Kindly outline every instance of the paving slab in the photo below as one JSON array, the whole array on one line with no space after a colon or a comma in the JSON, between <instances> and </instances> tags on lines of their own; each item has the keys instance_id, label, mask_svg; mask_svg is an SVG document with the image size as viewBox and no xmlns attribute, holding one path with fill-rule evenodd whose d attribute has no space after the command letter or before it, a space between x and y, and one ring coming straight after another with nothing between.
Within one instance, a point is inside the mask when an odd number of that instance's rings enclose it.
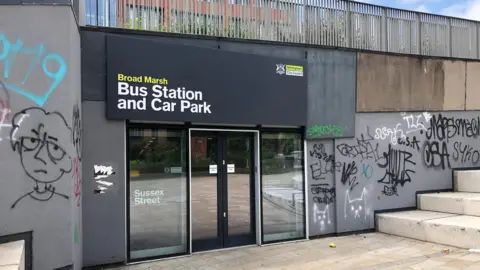
<instances>
[{"instance_id":1,"label":"paving slab","mask_svg":"<svg viewBox=\"0 0 480 270\"><path fill-rule=\"evenodd\" d=\"M319 270L323 269L327 270L354 269L368 270L433 269L437 270L462 269L480 269L473 266L480 266L480 254L474 253L464 249L438 244L424 242L413 239L378 233L369 233L367 234L324 238L315 240L266 246L257 246L196 254L179 259L170 259L134 265L117 267L111 269L128 270L153 270L176 269L181 270L185 269L198 270L260 270L264 269L273 270L307 270L312 269ZM336 248L329 248L330 241L336 243Z\"/></svg>"}]
</instances>

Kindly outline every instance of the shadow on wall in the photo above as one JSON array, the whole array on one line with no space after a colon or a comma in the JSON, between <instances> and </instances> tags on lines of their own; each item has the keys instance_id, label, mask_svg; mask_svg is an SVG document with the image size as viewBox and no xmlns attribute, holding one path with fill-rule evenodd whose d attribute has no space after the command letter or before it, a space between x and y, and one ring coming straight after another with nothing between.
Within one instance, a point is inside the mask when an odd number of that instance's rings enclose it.
<instances>
[{"instance_id":1,"label":"shadow on wall","mask_svg":"<svg viewBox=\"0 0 480 270\"><path fill-rule=\"evenodd\" d=\"M307 164L310 193L310 227L312 236L335 232L340 233L344 232L374 229L374 211L399 208L412 207L416 205L416 192L428 190L443 190L452 188L452 168L474 167L480 164L480 142L478 138L480 131L480 112L471 112L413 113L357 113L356 118L356 138L328 140L309 141ZM319 222L319 217L329 216L324 213L331 212L336 209L336 219L330 219L330 222ZM329 230L325 230L325 224L332 226Z\"/></svg>"}]
</instances>

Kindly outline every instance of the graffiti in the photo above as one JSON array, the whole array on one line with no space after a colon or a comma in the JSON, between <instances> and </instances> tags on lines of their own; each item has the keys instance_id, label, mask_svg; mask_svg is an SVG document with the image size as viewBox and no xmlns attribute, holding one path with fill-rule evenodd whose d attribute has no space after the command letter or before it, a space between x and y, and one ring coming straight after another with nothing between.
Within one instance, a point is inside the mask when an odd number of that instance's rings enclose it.
<instances>
[{"instance_id":1,"label":"graffiti","mask_svg":"<svg viewBox=\"0 0 480 270\"><path fill-rule=\"evenodd\" d=\"M384 185L384 187L382 191L382 195L383 194L387 196L391 196L395 195L398 196L397 189L397 187L396 186L392 186Z\"/></svg>"},{"instance_id":2,"label":"graffiti","mask_svg":"<svg viewBox=\"0 0 480 270\"><path fill-rule=\"evenodd\" d=\"M426 132L426 137L429 141L430 139L441 141L446 140L447 142L455 136L459 136L465 138L477 138L480 133L480 117L476 117L471 119L467 119L443 116L441 113L437 115L433 115L430 121L430 126Z\"/></svg>"},{"instance_id":3,"label":"graffiti","mask_svg":"<svg viewBox=\"0 0 480 270\"><path fill-rule=\"evenodd\" d=\"M451 168L449 157L450 155L448 151L447 142L445 141L441 142L435 141L429 142L431 141L425 141L423 148L423 157L424 165L428 168L435 168L444 170L446 168Z\"/></svg>"},{"instance_id":4,"label":"graffiti","mask_svg":"<svg viewBox=\"0 0 480 270\"><path fill-rule=\"evenodd\" d=\"M364 188L361 193L360 197L352 199L350 196L350 192L348 188L345 195L344 212L344 217L346 220L349 212L356 219L362 219L366 220L367 216L367 210L366 197L367 193L366 188Z\"/></svg>"},{"instance_id":5,"label":"graffiti","mask_svg":"<svg viewBox=\"0 0 480 270\"><path fill-rule=\"evenodd\" d=\"M28 98L35 102L39 106L43 106L46 101L52 93L63 80L67 71L67 66L65 61L59 54L46 52L45 46L42 43L34 47L24 47L23 40L17 39L15 43L10 42L4 34L0 32L0 42L2 50L0 53L0 61L3 61L4 67L3 77L5 78L4 85L8 90L15 92ZM44 89L43 93L39 94L34 91L38 89L38 84L27 80L31 75L35 73L37 69L41 69L42 74L50 79L51 83ZM32 56L28 68L19 68L15 63L19 55ZM29 84L29 88L24 86Z\"/></svg>"},{"instance_id":6,"label":"graffiti","mask_svg":"<svg viewBox=\"0 0 480 270\"><path fill-rule=\"evenodd\" d=\"M406 137L406 139L403 139L399 138L398 140L398 144L404 146L411 148L415 150L420 151L420 147L419 145L420 141L417 140L416 136L413 136L413 137L411 140L410 137Z\"/></svg>"},{"instance_id":7,"label":"graffiti","mask_svg":"<svg viewBox=\"0 0 480 270\"><path fill-rule=\"evenodd\" d=\"M334 154L330 154L330 155L326 153L325 148L323 144L313 144L313 150L309 151L310 155L316 162L310 165L310 168L313 180L324 180L327 174L335 172L335 168L340 166L341 163L335 164Z\"/></svg>"},{"instance_id":8,"label":"graffiti","mask_svg":"<svg viewBox=\"0 0 480 270\"><path fill-rule=\"evenodd\" d=\"M344 143L337 146L337 149L341 155L351 158L356 158L357 156L361 157L361 160L372 159L377 161L381 158L378 152L378 148L379 146L377 142L374 147L372 144L374 139L369 133L369 129L367 126L367 132L368 136L366 139L362 133L359 138L355 139L357 140L356 145L348 145Z\"/></svg>"},{"instance_id":9,"label":"graffiti","mask_svg":"<svg viewBox=\"0 0 480 270\"><path fill-rule=\"evenodd\" d=\"M37 201L47 202L55 196L69 199L69 197L57 191L52 184L60 180L63 175L72 171L72 159L61 145L67 145L70 140L71 130L63 116L57 112L47 112L41 108L35 107L31 107L16 113L12 119L11 144L13 151L19 154L21 164L27 176L33 180L34 186L32 190L18 198L11 206L12 209L22 200L27 196ZM16 133L18 140L13 139ZM31 115L26 119L24 115ZM23 121L20 127L20 121Z\"/></svg>"},{"instance_id":10,"label":"graffiti","mask_svg":"<svg viewBox=\"0 0 480 270\"><path fill-rule=\"evenodd\" d=\"M462 163L470 162L474 164L478 163L480 160L480 152L471 146L467 144L462 144L462 142L455 142L453 145L454 151L452 155L452 158L456 161L458 161Z\"/></svg>"},{"instance_id":11,"label":"graffiti","mask_svg":"<svg viewBox=\"0 0 480 270\"><path fill-rule=\"evenodd\" d=\"M406 139L406 136L401 128L400 129L401 124L397 124L395 128L392 128L394 129L384 127L378 128L375 129L375 133L374 138L378 140L378 139L383 140L389 138L392 145L396 145L397 143L398 138L405 139Z\"/></svg>"},{"instance_id":12,"label":"graffiti","mask_svg":"<svg viewBox=\"0 0 480 270\"><path fill-rule=\"evenodd\" d=\"M373 167L370 167L372 166L366 164L362 164L362 175L365 179L369 180L373 175Z\"/></svg>"},{"instance_id":13,"label":"graffiti","mask_svg":"<svg viewBox=\"0 0 480 270\"><path fill-rule=\"evenodd\" d=\"M108 188L113 185L113 183L101 179L105 179L112 175L116 174L115 173L112 166L96 165L94 165L94 179L95 179L97 184L98 184L96 189L94 191L95 194L101 194L105 193Z\"/></svg>"},{"instance_id":14,"label":"graffiti","mask_svg":"<svg viewBox=\"0 0 480 270\"><path fill-rule=\"evenodd\" d=\"M74 196L76 200L77 206L78 207L80 206L81 200L81 184L80 167L80 162L77 156L76 158L73 158L73 169L74 189Z\"/></svg>"},{"instance_id":15,"label":"graffiti","mask_svg":"<svg viewBox=\"0 0 480 270\"><path fill-rule=\"evenodd\" d=\"M79 227L78 223L75 223L74 228L74 243L77 244L79 243L80 234L79 231Z\"/></svg>"},{"instance_id":16,"label":"graffiti","mask_svg":"<svg viewBox=\"0 0 480 270\"><path fill-rule=\"evenodd\" d=\"M314 203L313 210L313 215L314 223L319 225L320 229L320 231L324 231L327 225L331 225L331 220L330 216L329 205L326 205L323 210L319 210L319 208L316 203L315 205Z\"/></svg>"},{"instance_id":17,"label":"graffiti","mask_svg":"<svg viewBox=\"0 0 480 270\"><path fill-rule=\"evenodd\" d=\"M73 108L72 119L72 141L74 146L76 150L77 158L78 156L79 161L81 161L81 155L82 143L81 139L82 131L82 125L81 121L80 110L78 104L75 104Z\"/></svg>"},{"instance_id":18,"label":"graffiti","mask_svg":"<svg viewBox=\"0 0 480 270\"><path fill-rule=\"evenodd\" d=\"M313 197L313 201L316 203L323 204L330 204L335 202L336 192L334 187L330 189L327 185L315 184L310 186Z\"/></svg>"},{"instance_id":19,"label":"graffiti","mask_svg":"<svg viewBox=\"0 0 480 270\"><path fill-rule=\"evenodd\" d=\"M405 114L407 113L403 113L403 118L407 123L407 129L406 134L413 132L420 131L420 134L423 134L424 131L427 131L427 129L424 125L424 123L428 123L428 122L431 118L431 117L430 113L426 112L425 113L414 116L413 114L407 115ZM425 118L425 122L421 121Z\"/></svg>"},{"instance_id":20,"label":"graffiti","mask_svg":"<svg viewBox=\"0 0 480 270\"><path fill-rule=\"evenodd\" d=\"M307 136L313 138L318 138L328 136L333 136L337 137L345 135L344 134L344 128L341 127L336 125L314 125L314 126L308 129L307 132Z\"/></svg>"},{"instance_id":21,"label":"graffiti","mask_svg":"<svg viewBox=\"0 0 480 270\"><path fill-rule=\"evenodd\" d=\"M0 81L0 111L4 111L5 110L9 111L11 107L10 106L10 97L6 87L3 82Z\"/></svg>"},{"instance_id":22,"label":"graffiti","mask_svg":"<svg viewBox=\"0 0 480 270\"><path fill-rule=\"evenodd\" d=\"M16 141L17 139L16 135L17 131L14 131L11 135L12 129L12 124L10 123L6 123L6 122L9 118L9 114L10 116L11 112L9 109L5 109L1 111L0 112L0 142L1 142L5 139ZM30 116L27 114L22 114L19 118L17 124L20 127L25 119L26 118ZM10 128L10 132L3 132L6 128ZM9 134L8 137L4 137L3 133L4 134Z\"/></svg>"},{"instance_id":23,"label":"graffiti","mask_svg":"<svg viewBox=\"0 0 480 270\"><path fill-rule=\"evenodd\" d=\"M410 152L402 150L396 150L392 149L392 145L389 143L388 152L383 153L385 160L384 164L378 162L378 167L386 169L385 174L382 179L378 180L378 183L383 183L395 188L396 191L398 185L403 187L406 182L411 182L411 178L410 174L414 174L416 172L413 170L416 163L410 159L414 156ZM388 193L382 193L388 196Z\"/></svg>"},{"instance_id":24,"label":"graffiti","mask_svg":"<svg viewBox=\"0 0 480 270\"><path fill-rule=\"evenodd\" d=\"M348 181L348 185L352 191L354 187L358 185L356 174L358 170L354 160L353 162L348 164L346 163L343 164L342 174L341 179L342 185L346 185Z\"/></svg>"}]
</instances>

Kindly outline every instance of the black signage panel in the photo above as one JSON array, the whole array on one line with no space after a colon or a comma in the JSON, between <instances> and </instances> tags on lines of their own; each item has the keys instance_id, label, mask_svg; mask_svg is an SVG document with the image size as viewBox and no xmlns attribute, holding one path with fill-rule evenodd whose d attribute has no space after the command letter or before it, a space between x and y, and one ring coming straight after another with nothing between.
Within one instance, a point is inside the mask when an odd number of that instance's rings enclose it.
<instances>
[{"instance_id":1,"label":"black signage panel","mask_svg":"<svg viewBox=\"0 0 480 270\"><path fill-rule=\"evenodd\" d=\"M124 37L112 35L107 37L107 118L112 119L146 120L157 121L176 121L234 124L291 125L305 125L307 120L307 84L306 61L269 57L191 46L170 44L143 38Z\"/></svg>"}]
</instances>

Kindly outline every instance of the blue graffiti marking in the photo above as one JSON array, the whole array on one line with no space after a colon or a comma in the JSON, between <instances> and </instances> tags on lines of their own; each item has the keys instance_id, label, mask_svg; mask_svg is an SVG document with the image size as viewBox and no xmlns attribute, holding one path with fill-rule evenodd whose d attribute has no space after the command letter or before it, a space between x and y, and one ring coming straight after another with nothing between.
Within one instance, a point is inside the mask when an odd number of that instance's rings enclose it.
<instances>
[{"instance_id":1,"label":"blue graffiti marking","mask_svg":"<svg viewBox=\"0 0 480 270\"><path fill-rule=\"evenodd\" d=\"M2 50L0 54L0 61L4 61L4 78L8 80L3 82L7 89L22 95L32 100L40 106L43 106L51 94L62 81L66 75L67 67L65 60L60 55L53 53L47 53L45 56L45 46L41 44L35 47L29 48L23 48L23 42L20 38L14 43L10 43L5 35L0 32L0 42ZM53 80L50 86L43 95L37 95L26 89L23 86L35 69L39 64L41 60L41 67L45 75ZM23 79L20 84L15 84L8 81L12 67L14 64L18 53L26 55L33 55L35 56L27 70ZM48 62L56 62L58 65L58 70L53 71L48 68Z\"/></svg>"},{"instance_id":2,"label":"blue graffiti marking","mask_svg":"<svg viewBox=\"0 0 480 270\"><path fill-rule=\"evenodd\" d=\"M373 169L370 165L362 164L362 174L366 179L370 179L372 177L373 173Z\"/></svg>"}]
</instances>

